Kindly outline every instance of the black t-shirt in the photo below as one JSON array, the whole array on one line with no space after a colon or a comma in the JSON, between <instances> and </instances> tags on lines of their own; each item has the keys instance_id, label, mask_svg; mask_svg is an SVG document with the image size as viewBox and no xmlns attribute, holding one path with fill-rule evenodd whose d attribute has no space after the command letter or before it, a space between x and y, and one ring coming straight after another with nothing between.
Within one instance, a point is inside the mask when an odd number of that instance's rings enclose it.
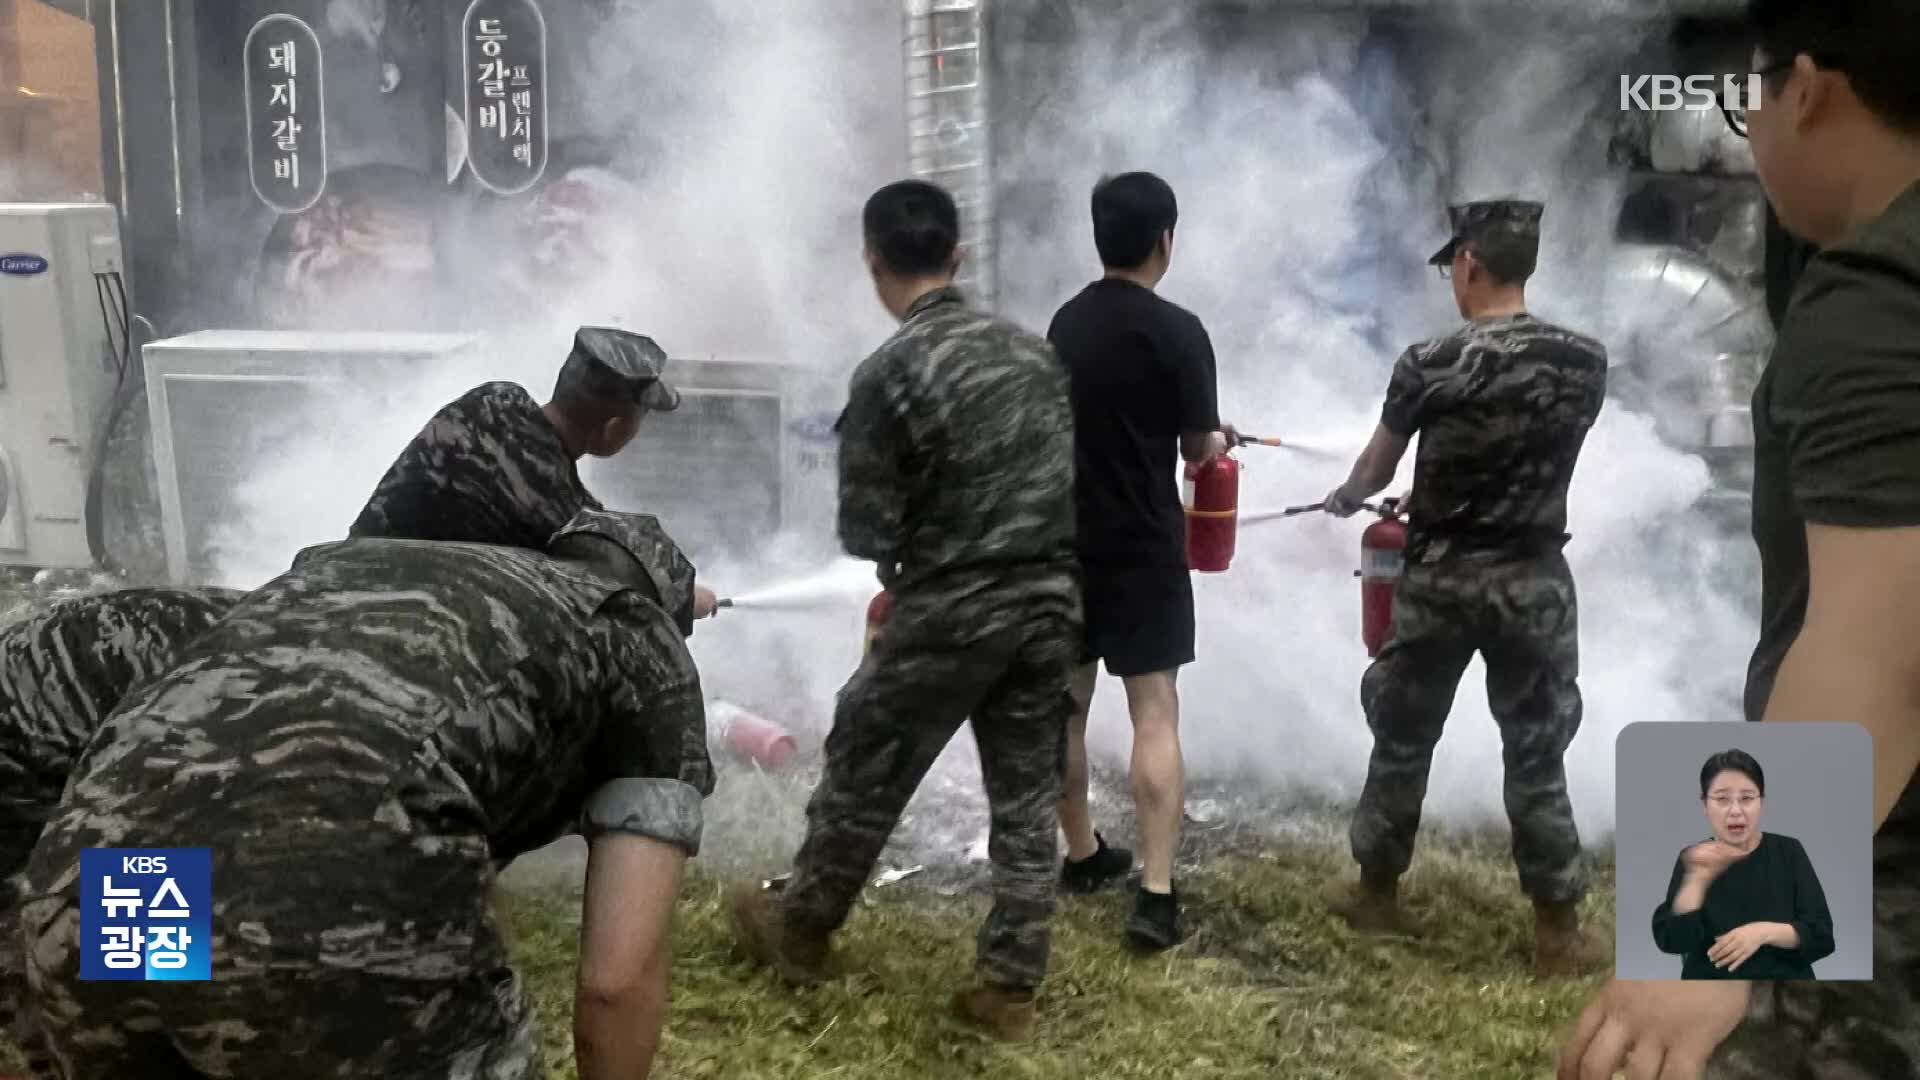
<instances>
[{"instance_id":1,"label":"black t-shirt","mask_svg":"<svg viewBox=\"0 0 1920 1080\"><path fill-rule=\"evenodd\" d=\"M1216 371L1211 343L1198 317L1138 284L1105 278L1087 286L1056 313L1047 335L1070 374L1074 425L1078 551L1083 565L1115 568L1185 567L1185 533L1179 485L1179 436L1217 430Z\"/></svg>"},{"instance_id":2,"label":"black t-shirt","mask_svg":"<svg viewBox=\"0 0 1920 1080\"><path fill-rule=\"evenodd\" d=\"M1657 908L1651 923L1655 944L1664 952L1683 955L1682 979L1741 979L1766 980L1815 978L1812 965L1834 953L1833 924L1824 891L1803 845L1793 838L1764 832L1753 851L1724 870L1708 888L1701 908L1684 914L1675 914L1671 907L1685 877L1684 853L1676 862L1664 902ZM1763 945L1738 969L1731 971L1715 966L1706 953L1720 936L1755 921L1792 924L1800 940L1797 948L1785 949Z\"/></svg>"},{"instance_id":3,"label":"black t-shirt","mask_svg":"<svg viewBox=\"0 0 1920 1080\"><path fill-rule=\"evenodd\" d=\"M1761 720L1780 664L1804 623L1810 583L1805 529L1808 523L1855 528L1920 527L1920 186L1915 186L1878 219L1808 262L1754 397L1755 467L1752 531L1760 554L1762 582L1761 636L1750 665L1745 703L1749 719Z\"/></svg>"}]
</instances>

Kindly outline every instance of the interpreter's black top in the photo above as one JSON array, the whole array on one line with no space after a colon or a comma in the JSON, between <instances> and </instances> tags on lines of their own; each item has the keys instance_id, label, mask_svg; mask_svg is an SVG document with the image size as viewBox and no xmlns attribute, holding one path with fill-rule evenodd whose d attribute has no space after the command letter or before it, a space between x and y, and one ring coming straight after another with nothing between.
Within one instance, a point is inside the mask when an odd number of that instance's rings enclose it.
<instances>
[{"instance_id":1,"label":"interpreter's black top","mask_svg":"<svg viewBox=\"0 0 1920 1080\"><path fill-rule=\"evenodd\" d=\"M1795 838L1764 832L1753 853L1731 865L1709 886L1703 906L1692 912L1676 915L1671 908L1685 876L1684 858L1677 858L1665 900L1653 914L1652 929L1655 943L1662 951L1684 956L1681 979L1785 980L1815 978L1812 964L1834 953L1833 925L1822 887L1802 844ZM1764 945L1734 972L1715 966L1706 954L1719 936L1754 921L1792 924L1801 942L1796 950Z\"/></svg>"},{"instance_id":2,"label":"interpreter's black top","mask_svg":"<svg viewBox=\"0 0 1920 1080\"><path fill-rule=\"evenodd\" d=\"M1215 358L1208 335L1197 316L1136 283L1110 277L1090 284L1058 310L1046 334L1070 376L1075 445L1075 487L1078 553L1083 565L1112 568L1186 568L1185 521L1179 488L1179 437L1218 429Z\"/></svg>"}]
</instances>

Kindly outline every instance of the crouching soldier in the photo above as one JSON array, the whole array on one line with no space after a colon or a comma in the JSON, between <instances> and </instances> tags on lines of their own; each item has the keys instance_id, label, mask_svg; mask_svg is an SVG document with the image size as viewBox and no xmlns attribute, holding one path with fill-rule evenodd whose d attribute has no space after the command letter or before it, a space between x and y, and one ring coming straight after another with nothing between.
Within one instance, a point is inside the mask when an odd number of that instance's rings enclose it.
<instances>
[{"instance_id":1,"label":"crouching soldier","mask_svg":"<svg viewBox=\"0 0 1920 1080\"><path fill-rule=\"evenodd\" d=\"M71 1080L132 1076L209 1077L425 1076L517 1080L544 1075L532 1010L489 900L499 866L574 829L589 841L573 1038L581 1078L646 1076L665 1019L669 921L683 865L699 849L702 798L713 789L699 678L679 627L661 605L665 573L638 557L661 551L638 521L599 513L572 523L547 551L364 537L309 550L184 652L172 670L125 701L90 748L30 862L24 911L32 1020ZM208 847L211 851L210 981L165 983L81 980L79 859L85 848Z\"/></svg>"},{"instance_id":2,"label":"crouching soldier","mask_svg":"<svg viewBox=\"0 0 1920 1080\"><path fill-rule=\"evenodd\" d=\"M58 802L75 762L105 718L131 689L169 668L176 651L216 622L244 594L216 589L133 588L57 601L36 615L0 628L0 1038L12 1033L27 1054L31 1071L45 1071L43 1055L18 1020L25 987L17 918L22 871L46 821Z\"/></svg>"}]
</instances>

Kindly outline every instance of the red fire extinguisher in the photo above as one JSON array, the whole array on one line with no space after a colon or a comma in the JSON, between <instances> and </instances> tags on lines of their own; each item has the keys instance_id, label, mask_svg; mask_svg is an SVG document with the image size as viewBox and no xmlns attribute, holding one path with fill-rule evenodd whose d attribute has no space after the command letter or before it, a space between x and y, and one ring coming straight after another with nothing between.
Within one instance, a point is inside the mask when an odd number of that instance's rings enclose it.
<instances>
[{"instance_id":1,"label":"red fire extinguisher","mask_svg":"<svg viewBox=\"0 0 1920 1080\"><path fill-rule=\"evenodd\" d=\"M863 652L870 652L875 638L890 615L892 600L890 592L883 590L872 598L867 609L865 637Z\"/></svg>"},{"instance_id":2,"label":"red fire extinguisher","mask_svg":"<svg viewBox=\"0 0 1920 1080\"><path fill-rule=\"evenodd\" d=\"M1211 573L1225 572L1229 567L1236 547L1239 464L1230 454L1221 453L1202 464L1186 464L1184 472L1187 559L1190 570Z\"/></svg>"},{"instance_id":3,"label":"red fire extinguisher","mask_svg":"<svg viewBox=\"0 0 1920 1080\"><path fill-rule=\"evenodd\" d=\"M1397 499L1382 499L1379 509L1379 518L1364 530L1361 541L1361 570L1356 572L1362 584L1363 641L1370 657L1377 657L1390 635L1394 591L1402 570L1408 530L1405 519L1399 514Z\"/></svg>"}]
</instances>

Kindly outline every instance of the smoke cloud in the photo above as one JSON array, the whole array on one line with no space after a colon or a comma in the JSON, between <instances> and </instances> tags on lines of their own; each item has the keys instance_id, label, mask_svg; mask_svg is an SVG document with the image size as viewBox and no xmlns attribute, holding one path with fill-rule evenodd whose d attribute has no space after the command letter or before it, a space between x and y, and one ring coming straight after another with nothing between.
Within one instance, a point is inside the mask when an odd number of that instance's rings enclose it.
<instances>
[{"instance_id":1,"label":"smoke cloud","mask_svg":"<svg viewBox=\"0 0 1920 1080\"><path fill-rule=\"evenodd\" d=\"M1392 361L1404 346L1457 325L1450 297L1423 261L1443 240L1446 203L1512 194L1547 201L1542 267L1531 294L1538 314L1614 341L1606 273L1620 186L1604 157L1615 86L1651 30L1625 24L1477 26L1460 16L1404 27L1353 15L1241 14L1244 24L1205 22L1138 5L1046 35L996 34L1001 308L1034 329L1097 271L1085 200L1100 174L1142 168L1165 175L1182 200L1174 269L1162 291L1206 322L1219 357L1223 417L1249 430L1357 452L1372 429ZM279 571L299 546L340 536L390 458L441 402L483 378L514 378L543 393L577 324L596 321L644 330L678 355L753 355L808 365L833 385L889 331L859 264L858 208L867 191L904 171L898 13L894 6L813 0L775 4L654 4L609 24L589 61L605 70L673 72L604 96L605 116L649 131L647 159L619 181L616 212L599 220L604 259L495 327L476 296L446 326L491 331L470 367L396 387L381 414L321 418L351 436L301 442L259 461L240 488L244 512L222 534L224 580L250 584ZM1745 596L1720 586L1729 545L1693 507L1712 482L1701 459L1668 448L1648 417L1611 402L1591 436L1573 490L1570 556L1580 585L1586 721L1567 758L1575 814L1589 838L1612 827L1614 735L1631 721L1732 718L1752 629ZM1360 524L1312 517L1246 527L1230 574L1196 577L1200 661L1182 675L1183 731L1192 776L1356 795L1370 744L1357 697L1364 657L1354 579ZM819 614L733 612L700 627L693 641L708 689L812 737L825 734L835 691L858 660L861 611L854 603ZM1476 662L1463 682L1433 772L1428 821L1500 817L1499 746ZM911 812L931 847L963 852L985 825L969 737L951 746ZM1244 452L1243 511L1315 501L1343 478L1347 465L1254 447ZM797 795L776 799L734 774L716 796L714 852L797 838ZM753 551L703 559L702 579L725 593L819 570L818 537L782 536ZM1128 728L1118 684L1102 680L1091 735L1097 761L1124 763ZM772 807L763 815L726 812L728 798Z\"/></svg>"}]
</instances>

